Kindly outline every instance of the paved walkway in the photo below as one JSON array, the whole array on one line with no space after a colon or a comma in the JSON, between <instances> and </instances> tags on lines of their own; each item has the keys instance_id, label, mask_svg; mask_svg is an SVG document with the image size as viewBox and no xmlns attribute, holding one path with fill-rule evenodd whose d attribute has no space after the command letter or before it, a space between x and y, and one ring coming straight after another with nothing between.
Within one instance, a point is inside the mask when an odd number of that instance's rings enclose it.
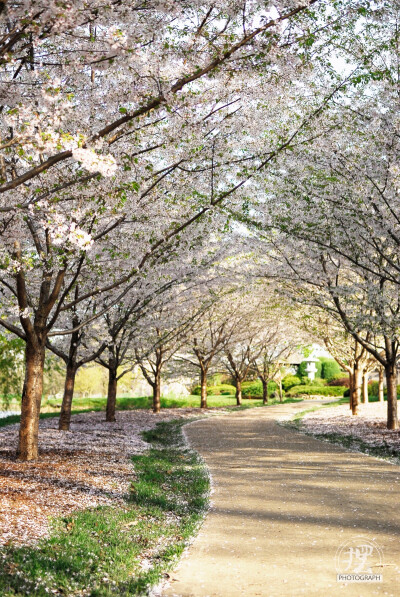
<instances>
[{"instance_id":1,"label":"paved walkway","mask_svg":"<svg viewBox=\"0 0 400 597\"><path fill-rule=\"evenodd\" d=\"M271 597L320 596L366 597L372 595L400 596L400 468L367 456L347 452L340 448L282 428L274 420L287 413L304 409L304 403L243 411L228 417L206 419L187 426L186 432L191 444L204 458L211 472L214 488L212 507L198 536L177 569L171 576L173 580L163 595L210 597L262 596ZM372 571L383 575L383 583L341 583L336 580L335 553L346 540L353 549L352 566L362 563L355 550L360 544L373 540L383 552L383 565L379 565L379 553L376 549L365 560L364 570L371 565ZM341 565L350 558L350 549L345 548Z\"/></svg>"}]
</instances>

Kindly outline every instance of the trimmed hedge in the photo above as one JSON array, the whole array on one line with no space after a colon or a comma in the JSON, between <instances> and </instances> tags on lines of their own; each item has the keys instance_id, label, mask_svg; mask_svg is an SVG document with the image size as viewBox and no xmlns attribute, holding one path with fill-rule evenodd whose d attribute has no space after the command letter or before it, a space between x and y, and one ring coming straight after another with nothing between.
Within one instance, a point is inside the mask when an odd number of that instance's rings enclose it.
<instances>
[{"instance_id":1,"label":"trimmed hedge","mask_svg":"<svg viewBox=\"0 0 400 597\"><path fill-rule=\"evenodd\" d=\"M309 386L299 385L291 388L287 393L289 396L304 395L311 395L334 396L343 396L346 389L345 386Z\"/></svg>"},{"instance_id":2,"label":"trimmed hedge","mask_svg":"<svg viewBox=\"0 0 400 597\"><path fill-rule=\"evenodd\" d=\"M297 376L293 375L286 375L282 380L282 386L285 391L286 391L295 386L300 385L302 380Z\"/></svg>"},{"instance_id":3,"label":"trimmed hedge","mask_svg":"<svg viewBox=\"0 0 400 597\"><path fill-rule=\"evenodd\" d=\"M228 384L221 384L217 386L207 386L207 396L213 395L217 396L222 395L234 395L237 389L233 386ZM196 385L192 392L193 395L201 395L201 385Z\"/></svg>"},{"instance_id":4,"label":"trimmed hedge","mask_svg":"<svg viewBox=\"0 0 400 597\"><path fill-rule=\"evenodd\" d=\"M341 370L339 365L334 359L330 359L321 357L322 366L321 377L325 379L330 380L334 379L336 375L340 374Z\"/></svg>"},{"instance_id":5,"label":"trimmed hedge","mask_svg":"<svg viewBox=\"0 0 400 597\"><path fill-rule=\"evenodd\" d=\"M259 379L255 381L243 382L242 385L242 394L244 398L249 396L256 397L262 397L263 391L262 383ZM277 386L276 382L270 381L268 384L268 394L270 394L276 390Z\"/></svg>"},{"instance_id":6,"label":"trimmed hedge","mask_svg":"<svg viewBox=\"0 0 400 597\"><path fill-rule=\"evenodd\" d=\"M319 357L317 362L315 364L317 370L315 376L317 378L322 378L327 380L331 380L335 378L335 376L340 375L341 371L340 367L337 362L333 359L326 357ZM303 361L298 367L297 372L297 376L302 377L307 376L306 367L307 369L307 361Z\"/></svg>"}]
</instances>

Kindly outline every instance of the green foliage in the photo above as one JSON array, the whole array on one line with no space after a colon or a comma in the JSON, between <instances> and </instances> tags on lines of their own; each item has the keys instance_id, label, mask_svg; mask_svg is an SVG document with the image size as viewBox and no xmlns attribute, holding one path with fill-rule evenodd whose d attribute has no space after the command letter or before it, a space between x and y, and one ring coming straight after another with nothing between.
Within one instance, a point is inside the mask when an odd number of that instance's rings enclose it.
<instances>
[{"instance_id":1,"label":"green foliage","mask_svg":"<svg viewBox=\"0 0 400 597\"><path fill-rule=\"evenodd\" d=\"M65 380L65 365L63 361L49 351L46 352L44 367L43 388L43 394L45 401L49 396L55 397L59 393L63 391Z\"/></svg>"},{"instance_id":2,"label":"green foliage","mask_svg":"<svg viewBox=\"0 0 400 597\"><path fill-rule=\"evenodd\" d=\"M293 375L286 375L282 380L282 386L285 391L289 390L291 387L302 384L301 383L301 379L297 376Z\"/></svg>"},{"instance_id":3,"label":"green foliage","mask_svg":"<svg viewBox=\"0 0 400 597\"><path fill-rule=\"evenodd\" d=\"M343 396L346 388L343 386L311 386L299 385L291 388L288 392L288 396L305 395L339 396Z\"/></svg>"},{"instance_id":4,"label":"green foliage","mask_svg":"<svg viewBox=\"0 0 400 597\"><path fill-rule=\"evenodd\" d=\"M370 383L369 381L368 387L369 395L378 397L379 395L379 382L377 381L371 381Z\"/></svg>"},{"instance_id":5,"label":"green foliage","mask_svg":"<svg viewBox=\"0 0 400 597\"><path fill-rule=\"evenodd\" d=\"M335 376L343 376L340 367L337 362L333 359L326 357L320 357L315 364L316 368L315 379L321 379L330 380L335 378ZM306 368L308 363L304 360L298 367L297 372L298 377L303 378L307 376Z\"/></svg>"},{"instance_id":6,"label":"green foliage","mask_svg":"<svg viewBox=\"0 0 400 597\"><path fill-rule=\"evenodd\" d=\"M334 379L336 376L341 374L341 369L337 362L333 359L326 358L321 356L320 360L322 364L321 376L323 379L330 380Z\"/></svg>"},{"instance_id":7,"label":"green foliage","mask_svg":"<svg viewBox=\"0 0 400 597\"><path fill-rule=\"evenodd\" d=\"M108 379L108 374L106 369L98 365L90 364L80 368L77 373L75 383L75 395L85 397L106 394Z\"/></svg>"},{"instance_id":8,"label":"green foliage","mask_svg":"<svg viewBox=\"0 0 400 597\"><path fill-rule=\"evenodd\" d=\"M76 398L73 402L73 414L90 411L104 411L106 407L106 398L102 397L98 398ZM200 408L200 400L198 395L192 395L180 398L161 397L161 409L176 408ZM117 398L117 410L121 411L125 410L148 409L152 409L152 397L148 396L146 397L129 397ZM233 394L227 395L222 394L219 396L209 396L207 402L209 408L228 407L236 406L236 400ZM53 400L49 399L45 404L45 408L47 412L42 411L41 417L58 416L61 404L61 399ZM19 422L19 415L5 418L0 418L0 427L10 423ZM258 401L252 401L251 407L262 406L262 400Z\"/></svg>"},{"instance_id":9,"label":"green foliage","mask_svg":"<svg viewBox=\"0 0 400 597\"><path fill-rule=\"evenodd\" d=\"M51 594L75 595L84 593L93 597L106 597L114 595L143 595L148 593L149 586L159 582L167 569L172 567L185 548L189 539L196 530L207 506L209 487L209 479L204 466L196 453L185 447L181 431L182 421L161 424L146 434L146 439L154 444L150 450L133 458L135 466L135 478L125 504L87 510L59 520L54 524L49 538L43 539L33 546L3 546L2 551L2 565L0 569L0 594L6 596L28 595L40 597ZM145 557L150 566L144 570L140 564Z\"/></svg>"},{"instance_id":10,"label":"green foliage","mask_svg":"<svg viewBox=\"0 0 400 597\"><path fill-rule=\"evenodd\" d=\"M305 385L319 386L322 386L327 385L327 380L326 380L322 378L317 378L317 377L313 380L309 380L308 384Z\"/></svg>"},{"instance_id":11,"label":"green foliage","mask_svg":"<svg viewBox=\"0 0 400 597\"><path fill-rule=\"evenodd\" d=\"M306 369L308 362L304 361L298 366L297 371L297 376L301 378L302 377L307 377L307 373ZM315 377L320 378L321 376L322 366L322 362L319 360L315 363L316 369Z\"/></svg>"},{"instance_id":12,"label":"green foliage","mask_svg":"<svg viewBox=\"0 0 400 597\"><path fill-rule=\"evenodd\" d=\"M212 386L219 386L224 384L233 385L231 382L231 376L225 373L215 373L210 376L209 377L207 381L207 385Z\"/></svg>"},{"instance_id":13,"label":"green foliage","mask_svg":"<svg viewBox=\"0 0 400 597\"><path fill-rule=\"evenodd\" d=\"M259 379L255 381L243 382L242 387L242 393L243 397L253 396L256 397L263 397L263 388L262 383ZM268 393L269 395L276 390L277 386L276 382L270 381L268 384Z\"/></svg>"},{"instance_id":14,"label":"green foliage","mask_svg":"<svg viewBox=\"0 0 400 597\"><path fill-rule=\"evenodd\" d=\"M331 382L336 379L340 380L343 379L349 379L349 373L345 371L341 370L338 374L334 375L330 380L330 382Z\"/></svg>"},{"instance_id":15,"label":"green foliage","mask_svg":"<svg viewBox=\"0 0 400 597\"><path fill-rule=\"evenodd\" d=\"M0 392L3 396L3 405L7 407L13 395L21 395L24 375L24 356L25 342L19 338L13 338L9 333L0 334Z\"/></svg>"},{"instance_id":16,"label":"green foliage","mask_svg":"<svg viewBox=\"0 0 400 597\"><path fill-rule=\"evenodd\" d=\"M207 386L207 396L234 395L237 389L233 386L228 384L221 384L217 386ZM199 396L201 395L201 387L202 386L198 385L193 388L192 393Z\"/></svg>"}]
</instances>

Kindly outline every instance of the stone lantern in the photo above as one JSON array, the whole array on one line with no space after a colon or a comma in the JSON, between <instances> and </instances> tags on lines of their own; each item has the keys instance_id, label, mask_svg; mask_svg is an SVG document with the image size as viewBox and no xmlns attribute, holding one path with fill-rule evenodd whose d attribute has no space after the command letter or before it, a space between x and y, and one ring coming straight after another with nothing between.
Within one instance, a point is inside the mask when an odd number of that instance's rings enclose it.
<instances>
[{"instance_id":1,"label":"stone lantern","mask_svg":"<svg viewBox=\"0 0 400 597\"><path fill-rule=\"evenodd\" d=\"M319 360L311 355L309 357L304 360L307 362L306 370L308 378L312 381L315 379L315 375L317 371L317 369L316 364Z\"/></svg>"}]
</instances>

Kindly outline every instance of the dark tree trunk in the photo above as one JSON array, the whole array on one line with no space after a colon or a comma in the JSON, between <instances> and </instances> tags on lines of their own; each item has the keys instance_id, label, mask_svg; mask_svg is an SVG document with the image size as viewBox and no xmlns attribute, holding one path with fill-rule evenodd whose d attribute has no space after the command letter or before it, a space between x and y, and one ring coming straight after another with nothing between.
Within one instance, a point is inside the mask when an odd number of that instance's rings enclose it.
<instances>
[{"instance_id":1,"label":"dark tree trunk","mask_svg":"<svg viewBox=\"0 0 400 597\"><path fill-rule=\"evenodd\" d=\"M263 391L263 404L268 404L268 381L261 379L262 383Z\"/></svg>"},{"instance_id":2,"label":"dark tree trunk","mask_svg":"<svg viewBox=\"0 0 400 597\"><path fill-rule=\"evenodd\" d=\"M355 416L359 414L359 408L361 392L362 376L362 371L356 363L354 370L353 384L352 401L352 414Z\"/></svg>"},{"instance_id":3,"label":"dark tree trunk","mask_svg":"<svg viewBox=\"0 0 400 597\"><path fill-rule=\"evenodd\" d=\"M160 372L156 372L153 388L153 412L158 414L161 410L161 399L160 401L161 393L161 377Z\"/></svg>"},{"instance_id":4,"label":"dark tree trunk","mask_svg":"<svg viewBox=\"0 0 400 597\"><path fill-rule=\"evenodd\" d=\"M393 362L385 366L386 379L387 391L387 428L391 430L395 430L399 428L397 414L397 372L395 362Z\"/></svg>"},{"instance_id":5,"label":"dark tree trunk","mask_svg":"<svg viewBox=\"0 0 400 597\"><path fill-rule=\"evenodd\" d=\"M354 368L352 373L351 371L349 374L349 407L352 411L353 406L353 402L354 384Z\"/></svg>"},{"instance_id":6,"label":"dark tree trunk","mask_svg":"<svg viewBox=\"0 0 400 597\"><path fill-rule=\"evenodd\" d=\"M384 402L384 369L381 367L379 370L378 392L379 402Z\"/></svg>"},{"instance_id":7,"label":"dark tree trunk","mask_svg":"<svg viewBox=\"0 0 400 597\"><path fill-rule=\"evenodd\" d=\"M201 397L201 402L200 407L203 408L207 408L207 376L206 372L203 367L201 367L200 374Z\"/></svg>"},{"instance_id":8,"label":"dark tree trunk","mask_svg":"<svg viewBox=\"0 0 400 597\"><path fill-rule=\"evenodd\" d=\"M283 401L283 395L282 384L282 380L280 376L279 379L279 395L280 403L284 402Z\"/></svg>"},{"instance_id":9,"label":"dark tree trunk","mask_svg":"<svg viewBox=\"0 0 400 597\"><path fill-rule=\"evenodd\" d=\"M17 454L19 459L25 461L33 460L38 458L38 437L40 410L43 387L43 381L45 350L45 342L40 343L37 339L33 340L28 338L26 343L25 354L25 376L21 406L21 416L19 434L19 440Z\"/></svg>"},{"instance_id":10,"label":"dark tree trunk","mask_svg":"<svg viewBox=\"0 0 400 597\"><path fill-rule=\"evenodd\" d=\"M238 406L240 406L242 403L242 389L241 380L237 379L236 380L236 401Z\"/></svg>"},{"instance_id":11,"label":"dark tree trunk","mask_svg":"<svg viewBox=\"0 0 400 597\"><path fill-rule=\"evenodd\" d=\"M109 371L108 391L106 411L106 422L115 422L116 401L117 395L117 371L116 366L110 366ZM111 365L112 361L110 361L110 365Z\"/></svg>"},{"instance_id":12,"label":"dark tree trunk","mask_svg":"<svg viewBox=\"0 0 400 597\"><path fill-rule=\"evenodd\" d=\"M368 373L364 373L362 380L362 402L365 403L363 404L368 403L369 399L368 392L368 387L369 375Z\"/></svg>"},{"instance_id":13,"label":"dark tree trunk","mask_svg":"<svg viewBox=\"0 0 400 597\"><path fill-rule=\"evenodd\" d=\"M59 421L59 430L65 431L69 431L70 428L71 412L74 389L75 379L77 371L76 362L69 362L67 365L64 392Z\"/></svg>"},{"instance_id":14,"label":"dark tree trunk","mask_svg":"<svg viewBox=\"0 0 400 597\"><path fill-rule=\"evenodd\" d=\"M64 392L59 422L59 430L67 431L70 429L71 411L76 373L78 368L76 363L77 357L78 346L80 343L80 335L79 331L76 331L71 334L66 373ZM75 314L72 321L73 328L79 325L79 320ZM78 294L76 290L75 295L77 299Z\"/></svg>"}]
</instances>

